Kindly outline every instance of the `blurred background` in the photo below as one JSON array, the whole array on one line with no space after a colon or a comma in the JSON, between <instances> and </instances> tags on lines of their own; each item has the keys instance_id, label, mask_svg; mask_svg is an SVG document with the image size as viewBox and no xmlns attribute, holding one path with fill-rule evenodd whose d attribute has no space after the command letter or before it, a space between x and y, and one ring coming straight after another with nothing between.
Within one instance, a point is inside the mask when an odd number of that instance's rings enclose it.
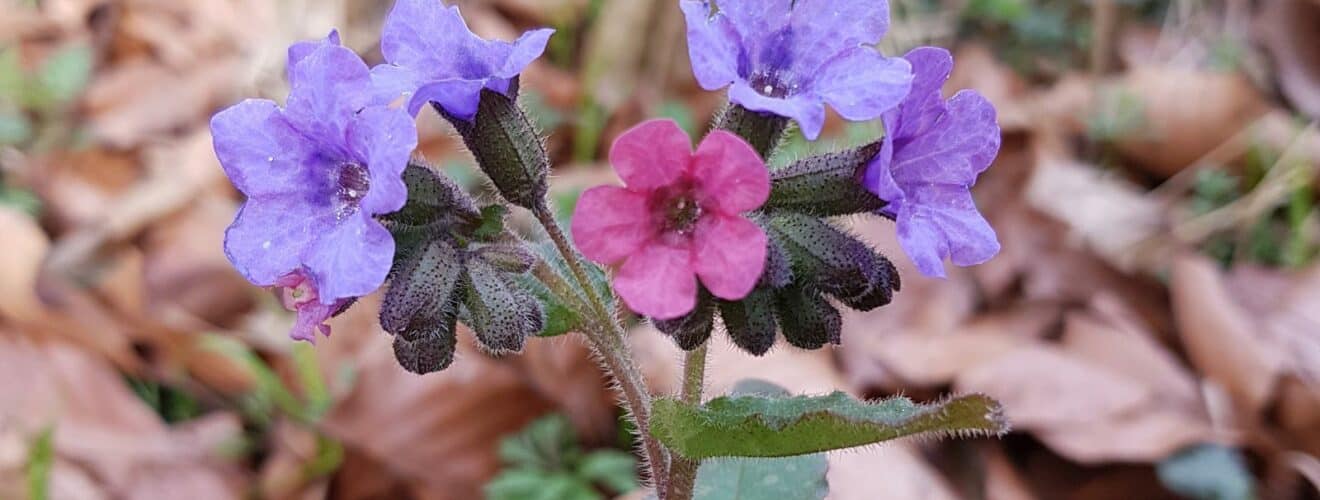
<instances>
[{"instance_id":1,"label":"blurred background","mask_svg":"<svg viewBox=\"0 0 1320 500\"><path fill-rule=\"evenodd\" d=\"M1316 210L1320 147L1320 0L891 0L893 25L882 46L892 56L924 43L950 47L958 66L946 89L976 88L998 105L1004 136L1002 155L976 187L978 202L999 233L1004 252L991 262L937 282L917 275L897 247L890 222L860 218L846 222L892 257L907 278L893 305L846 315L843 347L810 352L780 346L760 360L735 352L716 335L711 368L714 394L742 378L763 377L803 394L841 389L867 398L903 394L926 401L952 393L984 392L1002 400L1016 429L1003 439L901 442L830 455L832 499L1320 499L1320 211ZM496 359L461 341L458 361L443 373L418 378L399 369L375 317L378 300L369 297L333 323L335 335L314 348L285 337L293 317L231 269L221 251L222 234L241 202L213 156L207 123L212 113L247 96L284 99L285 47L340 27L346 43L374 64L386 0L0 0L0 499L295 499L640 498L626 426L586 348L571 337L531 341L525 355ZM567 213L582 187L614 180L602 157L614 135L646 117L669 116L698 135L724 98L697 88L688 68L683 20L674 0L475 0L458 2L475 32L508 40L532 26L557 28L547 54L524 74L522 102L549 137L557 205ZM420 119L421 153L462 182L482 188L453 131L431 112ZM675 390L680 355L669 341L639 323L631 336L654 390ZM791 139L775 163L875 139L878 124L846 124L833 116L820 143Z\"/></svg>"}]
</instances>

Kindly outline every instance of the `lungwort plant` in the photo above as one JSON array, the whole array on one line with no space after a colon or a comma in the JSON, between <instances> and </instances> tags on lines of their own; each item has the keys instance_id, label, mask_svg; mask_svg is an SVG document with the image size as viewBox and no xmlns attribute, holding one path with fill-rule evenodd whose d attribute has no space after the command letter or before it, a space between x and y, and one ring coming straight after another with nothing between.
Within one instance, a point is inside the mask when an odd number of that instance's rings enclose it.
<instances>
[{"instance_id":1,"label":"lungwort plant","mask_svg":"<svg viewBox=\"0 0 1320 500\"><path fill-rule=\"evenodd\" d=\"M424 375L453 364L458 322L466 325L489 352L519 352L528 340L579 331L595 349L635 420L649 483L661 499L686 499L741 486L720 476L792 467L806 490L766 493L777 498L818 498L825 487L818 453L914 435L996 435L1007 430L996 401L978 394L924 405L902 398L866 403L844 394L792 396L769 390L703 400L706 342L717 329L748 353L762 355L780 340L806 350L841 344L841 307L868 311L892 302L902 285L892 261L836 224L839 216L877 216L893 220L902 249L924 276L943 277L945 261L964 267L984 263L1000 250L996 235L978 211L968 190L997 155L1000 135L993 106L976 92L963 91L946 100L940 93L953 62L944 49L925 47L891 58L876 48L888 27L888 4L882 0L681 0L694 75L705 90L727 90L729 102L712 129L696 142L671 120L646 121L619 136L608 156L623 185L595 187L583 193L566 233L546 202L550 164L539 132L518 104L520 72L543 53L553 30L532 30L513 42L483 40L468 30L458 9L434 0L397 0L383 28L381 50L386 62L371 69L333 33L322 40L294 44L288 51L289 96L284 105L250 98L219 113L211 120L216 153L233 185L248 198L225 235L225 252L236 268L255 285L275 288L297 317L290 337L311 342L332 333L326 322L364 296L384 287L380 319L402 368ZM453 181L415 156L415 117L429 107L454 126L503 201L482 206ZM645 387L617 313L622 306L646 318L688 352L681 394L657 397ZM765 164L793 125L810 141L819 138L827 106L849 121L882 120L888 133L865 146L803 159L773 171ZM506 228L505 217L515 211L529 211L545 232L534 242Z\"/></svg>"}]
</instances>

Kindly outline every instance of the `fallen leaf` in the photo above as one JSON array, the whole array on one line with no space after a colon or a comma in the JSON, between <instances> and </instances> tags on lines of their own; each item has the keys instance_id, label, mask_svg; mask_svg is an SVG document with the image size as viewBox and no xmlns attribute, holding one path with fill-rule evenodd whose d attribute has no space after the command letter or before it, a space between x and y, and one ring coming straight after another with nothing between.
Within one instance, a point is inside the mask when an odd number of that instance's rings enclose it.
<instances>
[{"instance_id":1,"label":"fallen leaf","mask_svg":"<svg viewBox=\"0 0 1320 500\"><path fill-rule=\"evenodd\" d=\"M1253 34L1262 44L1273 60L1278 82L1284 94L1297 109L1313 118L1320 119L1320 4L1312 0L1271 0L1264 3L1253 22Z\"/></svg>"},{"instance_id":2,"label":"fallen leaf","mask_svg":"<svg viewBox=\"0 0 1320 500\"><path fill-rule=\"evenodd\" d=\"M1259 336L1257 327L1231 296L1214 264L1203 258L1183 255L1174 262L1170 289L1182 343L1190 360L1200 373L1226 388L1246 417L1256 416L1269 402L1284 361L1280 353L1268 347Z\"/></svg>"}]
</instances>

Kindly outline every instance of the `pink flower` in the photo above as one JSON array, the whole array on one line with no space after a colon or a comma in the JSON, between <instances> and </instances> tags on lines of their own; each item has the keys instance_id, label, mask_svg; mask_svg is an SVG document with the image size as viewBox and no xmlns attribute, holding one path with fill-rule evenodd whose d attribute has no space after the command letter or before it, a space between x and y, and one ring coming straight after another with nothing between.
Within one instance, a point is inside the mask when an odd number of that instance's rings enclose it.
<instances>
[{"instance_id":1,"label":"pink flower","mask_svg":"<svg viewBox=\"0 0 1320 500\"><path fill-rule=\"evenodd\" d=\"M316 340L316 333L319 332L327 337L331 334L331 327L325 324L338 310L346 306L351 301L343 298L330 304L323 304L319 299L319 293L314 280L301 270L297 270L278 279L275 284L275 289L286 309L297 312L297 318L289 336L296 340L304 340L314 344Z\"/></svg>"},{"instance_id":2,"label":"pink flower","mask_svg":"<svg viewBox=\"0 0 1320 500\"><path fill-rule=\"evenodd\" d=\"M656 319L675 319L693 310L697 294L697 277L712 294L726 300L741 300L753 289L762 272L767 252L767 238L763 230L740 214L760 207L767 200L770 190L768 169L752 147L736 136L724 131L712 131L693 153L689 137L671 120L655 120L642 123L619 137L611 148L610 161L627 187L599 186L582 193L571 224L573 237L586 258L608 265L622 262L612 286L632 311Z\"/></svg>"}]
</instances>

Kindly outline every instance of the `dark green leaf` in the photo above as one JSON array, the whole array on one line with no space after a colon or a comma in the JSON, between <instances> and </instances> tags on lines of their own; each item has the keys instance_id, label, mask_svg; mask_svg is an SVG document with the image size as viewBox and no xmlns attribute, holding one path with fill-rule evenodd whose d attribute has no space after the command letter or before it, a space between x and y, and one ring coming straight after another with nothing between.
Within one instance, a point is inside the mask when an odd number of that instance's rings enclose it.
<instances>
[{"instance_id":1,"label":"dark green leaf","mask_svg":"<svg viewBox=\"0 0 1320 500\"><path fill-rule=\"evenodd\" d=\"M822 500L828 492L826 474L828 467L826 456L821 453L801 456L781 458L721 458L704 461L699 469L694 490L694 500Z\"/></svg>"},{"instance_id":2,"label":"dark green leaf","mask_svg":"<svg viewBox=\"0 0 1320 500\"><path fill-rule=\"evenodd\" d=\"M592 452L583 458L576 469L581 477L604 486L613 493L618 494L627 493L638 488L637 477L636 460L631 454L618 450L606 449Z\"/></svg>"},{"instance_id":3,"label":"dark green leaf","mask_svg":"<svg viewBox=\"0 0 1320 500\"><path fill-rule=\"evenodd\" d=\"M603 498L584 481L564 473L552 473L530 469L517 469L504 472L486 485L485 492L487 500L599 500Z\"/></svg>"},{"instance_id":4,"label":"dark green leaf","mask_svg":"<svg viewBox=\"0 0 1320 500\"><path fill-rule=\"evenodd\" d=\"M735 457L784 457L861 446L916 434L945 435L997 435L1008 431L999 403L983 395L969 395L930 405L917 404L906 398L897 398L871 403L859 402L841 391L825 396L769 397L747 396L717 398L701 406L688 405L674 399L659 399L654 403L650 432L668 446L689 458Z\"/></svg>"},{"instance_id":5,"label":"dark green leaf","mask_svg":"<svg viewBox=\"0 0 1320 500\"><path fill-rule=\"evenodd\" d=\"M1177 453L1159 464L1157 470L1160 480L1167 488L1188 498L1200 500L1250 500L1256 498L1253 478L1241 454L1235 450L1218 445L1207 444L1192 447Z\"/></svg>"}]
</instances>

